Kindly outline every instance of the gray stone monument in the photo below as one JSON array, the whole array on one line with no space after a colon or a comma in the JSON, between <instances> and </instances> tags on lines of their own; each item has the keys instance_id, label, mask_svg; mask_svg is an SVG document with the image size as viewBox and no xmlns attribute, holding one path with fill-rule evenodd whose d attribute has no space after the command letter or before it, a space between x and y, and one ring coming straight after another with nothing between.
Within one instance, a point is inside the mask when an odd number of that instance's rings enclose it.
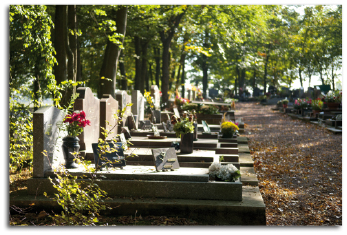
<instances>
[{"instance_id":1,"label":"gray stone monument","mask_svg":"<svg viewBox=\"0 0 347 235\"><path fill-rule=\"evenodd\" d=\"M144 120L144 116L145 102L144 98L140 91L136 90L133 90L132 93L132 97L131 95L133 105L132 106L131 108L133 115L137 115L138 119L138 121L140 121Z\"/></svg>"},{"instance_id":2,"label":"gray stone monument","mask_svg":"<svg viewBox=\"0 0 347 235\"><path fill-rule=\"evenodd\" d=\"M62 131L64 130L58 128L62 126L62 124L65 116L64 112L52 106L46 106L38 109L33 115L33 177L43 178L46 170L53 169L51 168L60 164L65 164L65 162L62 150L62 138L68 135L67 131Z\"/></svg>"},{"instance_id":3,"label":"gray stone monument","mask_svg":"<svg viewBox=\"0 0 347 235\"><path fill-rule=\"evenodd\" d=\"M190 100L191 102L192 98L192 90L188 89L190 90L187 90L188 96L188 100Z\"/></svg>"},{"instance_id":4,"label":"gray stone monument","mask_svg":"<svg viewBox=\"0 0 347 235\"><path fill-rule=\"evenodd\" d=\"M92 143L97 143L99 138L100 130L100 99L96 98L89 87L80 87L76 89L78 94L79 92L79 96L76 100L74 106L74 110L83 110L86 114L86 119L90 120L90 126L87 125L84 129L82 133L78 136L80 140L79 145L80 143L80 151L85 150L86 154L91 153L93 158Z\"/></svg>"},{"instance_id":5,"label":"gray stone monument","mask_svg":"<svg viewBox=\"0 0 347 235\"><path fill-rule=\"evenodd\" d=\"M160 110L160 95L159 90L157 85L151 85L151 96L153 97L153 101L155 109Z\"/></svg>"},{"instance_id":6,"label":"gray stone monument","mask_svg":"<svg viewBox=\"0 0 347 235\"><path fill-rule=\"evenodd\" d=\"M125 108L128 101L128 99L126 91L121 90L116 92L116 99L118 102L118 108L121 112L123 108ZM120 128L126 125L126 119L127 111L125 112L120 124L119 125L118 129L118 133L120 133Z\"/></svg>"},{"instance_id":7,"label":"gray stone monument","mask_svg":"<svg viewBox=\"0 0 347 235\"><path fill-rule=\"evenodd\" d=\"M106 139L109 140L113 139L117 134L117 124L118 120L116 120L115 115L118 115L117 110L118 112L118 101L114 99L111 95L107 94L104 94L102 99L100 101L100 127L101 127L105 128L109 133ZM100 128L100 138L104 139L104 135L101 133L104 131Z\"/></svg>"}]
</instances>

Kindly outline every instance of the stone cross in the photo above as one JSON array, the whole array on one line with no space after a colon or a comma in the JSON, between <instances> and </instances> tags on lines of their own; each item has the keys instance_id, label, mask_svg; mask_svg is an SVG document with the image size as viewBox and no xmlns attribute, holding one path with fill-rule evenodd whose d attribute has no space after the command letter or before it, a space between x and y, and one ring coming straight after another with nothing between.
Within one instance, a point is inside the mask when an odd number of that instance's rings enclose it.
<instances>
[{"instance_id":1,"label":"stone cross","mask_svg":"<svg viewBox=\"0 0 347 235\"><path fill-rule=\"evenodd\" d=\"M107 94L104 94L102 99L100 101L100 127L101 127L105 128L109 133L106 139L106 140L110 140L117 136L117 124L118 120L114 116L119 114L117 113L118 109L118 101L114 99L111 95ZM103 130L100 128L100 138L104 139L104 135L102 134Z\"/></svg>"},{"instance_id":2,"label":"stone cross","mask_svg":"<svg viewBox=\"0 0 347 235\"><path fill-rule=\"evenodd\" d=\"M80 87L76 89L78 94L79 92L79 96L76 100L74 104L74 110L83 110L86 114L86 119L90 120L91 125L83 128L83 132L78 136L80 140L79 145L80 143L80 150L86 150L86 153L93 153L92 143L97 143L99 138L100 130L100 99L96 98L89 87Z\"/></svg>"},{"instance_id":3,"label":"stone cross","mask_svg":"<svg viewBox=\"0 0 347 235\"><path fill-rule=\"evenodd\" d=\"M155 109L160 110L160 93L157 85L151 85L151 96L153 97L153 101Z\"/></svg>"},{"instance_id":4,"label":"stone cross","mask_svg":"<svg viewBox=\"0 0 347 235\"><path fill-rule=\"evenodd\" d=\"M65 117L65 113L57 108L53 106L46 106L40 108L34 112L33 117L33 177L37 177L42 178L46 170L53 169L51 168L60 164L64 164L65 162L62 150L62 138L68 135L68 133L62 129L63 121Z\"/></svg>"}]
</instances>

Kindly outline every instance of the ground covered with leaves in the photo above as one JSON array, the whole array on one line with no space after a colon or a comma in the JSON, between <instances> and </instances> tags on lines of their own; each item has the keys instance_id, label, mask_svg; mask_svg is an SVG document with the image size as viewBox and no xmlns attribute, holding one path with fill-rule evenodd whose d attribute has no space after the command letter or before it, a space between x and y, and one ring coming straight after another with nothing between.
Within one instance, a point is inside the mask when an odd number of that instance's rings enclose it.
<instances>
[{"instance_id":1,"label":"ground covered with leaves","mask_svg":"<svg viewBox=\"0 0 347 235\"><path fill-rule=\"evenodd\" d=\"M243 118L245 124L245 136L249 137L249 146L254 163L254 167L259 181L259 186L266 208L266 217L267 225L342 225L342 135L329 132L325 128L290 117L277 111L273 111L274 106L265 106L253 103L240 103L236 106L237 110L236 115Z\"/></svg>"}]
</instances>

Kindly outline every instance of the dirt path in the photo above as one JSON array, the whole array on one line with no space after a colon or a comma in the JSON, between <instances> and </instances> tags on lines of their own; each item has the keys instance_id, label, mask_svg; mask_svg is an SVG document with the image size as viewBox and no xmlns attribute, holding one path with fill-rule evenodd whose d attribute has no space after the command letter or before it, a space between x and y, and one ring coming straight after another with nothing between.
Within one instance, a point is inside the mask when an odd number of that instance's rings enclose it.
<instances>
[{"instance_id":1,"label":"dirt path","mask_svg":"<svg viewBox=\"0 0 347 235\"><path fill-rule=\"evenodd\" d=\"M245 136L249 137L249 146L254 163L259 185L266 207L266 213L267 225L342 225L342 135L336 135L316 125L293 119L276 111L271 111L272 106L264 106L253 103L237 103L236 108L236 117L242 117L245 123Z\"/></svg>"}]
</instances>

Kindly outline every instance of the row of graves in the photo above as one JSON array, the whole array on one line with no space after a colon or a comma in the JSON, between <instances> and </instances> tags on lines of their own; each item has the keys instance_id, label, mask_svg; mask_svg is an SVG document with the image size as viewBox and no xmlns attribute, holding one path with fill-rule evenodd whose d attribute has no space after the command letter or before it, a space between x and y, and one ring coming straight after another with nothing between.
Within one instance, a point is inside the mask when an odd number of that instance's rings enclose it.
<instances>
[{"instance_id":1,"label":"row of graves","mask_svg":"<svg viewBox=\"0 0 347 235\"><path fill-rule=\"evenodd\" d=\"M314 124L325 127L328 130L336 134L342 134L342 92L337 90L338 91L330 91L325 95L321 95L314 99L297 99L292 103L285 99L278 102L277 107L280 111L294 118L313 123Z\"/></svg>"},{"instance_id":2,"label":"row of graves","mask_svg":"<svg viewBox=\"0 0 347 235\"><path fill-rule=\"evenodd\" d=\"M173 118L178 120L187 114L175 107L171 110L160 111L160 99L158 87L152 85L151 96L155 107L149 117L145 115L145 98L140 91L133 90L130 96L126 91L117 91L115 99L107 94L101 99L96 98L89 87L81 87L77 89L79 95L74 104L74 110L83 110L86 117L90 122L79 136L79 155L92 162L91 166L97 168L96 175L100 180L96 182L112 199L106 202L118 208L112 211L113 215L134 215L136 211L141 216L152 215L179 216L204 221L208 224L245 225L266 225L265 206L259 188L248 146L247 138L234 135L230 138L222 138L220 134L222 114L215 116L198 116L194 123L194 133L183 135L179 139L174 131ZM18 205L35 202L36 205L54 205L42 194L54 195L55 191L48 177L55 178L54 170L61 165L67 165L69 156L63 155L62 146L67 132L62 130L63 121L66 114L53 106L39 108L34 114L33 126L34 144L33 177L28 182L28 196L24 198L11 197L11 203ZM108 140L111 148L115 147L117 151L100 155L99 138ZM81 176L81 181L85 180L85 168L70 164L67 169L71 175ZM236 172L240 173L241 177L226 181L221 179L217 173L229 175ZM233 110L224 111L224 118L235 121L236 117ZM119 123L115 118L119 110L126 110ZM113 130L107 136L102 130ZM243 123L239 120L239 129L243 130ZM221 107L230 104L220 103ZM115 138L118 142L111 142Z\"/></svg>"}]
</instances>

